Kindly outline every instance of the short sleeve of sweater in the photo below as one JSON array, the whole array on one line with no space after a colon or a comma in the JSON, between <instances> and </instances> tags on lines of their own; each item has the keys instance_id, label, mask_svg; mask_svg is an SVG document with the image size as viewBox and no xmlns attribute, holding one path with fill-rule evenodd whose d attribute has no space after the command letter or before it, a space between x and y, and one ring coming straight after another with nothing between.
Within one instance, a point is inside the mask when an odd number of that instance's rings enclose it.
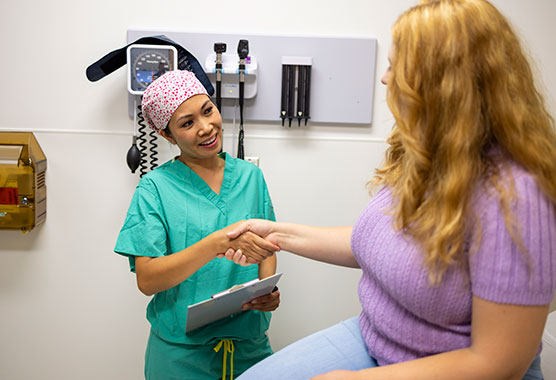
<instances>
[{"instance_id":1,"label":"short sleeve of sweater","mask_svg":"<svg viewBox=\"0 0 556 380\"><path fill-rule=\"evenodd\" d=\"M114 251L122 255L130 257L130 270L135 272L135 256L143 256L158 257L167 254L167 237L164 218L162 208L158 199L155 186L145 178L141 181L134 194L123 226L118 237Z\"/></svg>"},{"instance_id":2,"label":"short sleeve of sweater","mask_svg":"<svg viewBox=\"0 0 556 380\"><path fill-rule=\"evenodd\" d=\"M486 192L478 197L474 204L474 209L479 218L482 231L478 251L471 250L470 265L471 286L473 294L485 300L498 303L522 305L540 305L549 304L553 298L556 284L555 278L556 270L556 218L554 205L544 194L533 177L522 170L514 168L514 175L516 199L511 205L513 215L518 224L518 229L521 240L527 252L522 252L508 231L499 199L493 191Z\"/></svg>"}]
</instances>

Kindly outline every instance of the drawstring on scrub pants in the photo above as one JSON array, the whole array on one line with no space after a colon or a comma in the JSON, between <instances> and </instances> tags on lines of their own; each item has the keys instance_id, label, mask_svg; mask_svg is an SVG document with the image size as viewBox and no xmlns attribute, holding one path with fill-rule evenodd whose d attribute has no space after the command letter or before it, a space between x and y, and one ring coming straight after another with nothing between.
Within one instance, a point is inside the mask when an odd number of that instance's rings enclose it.
<instances>
[{"instance_id":1,"label":"drawstring on scrub pants","mask_svg":"<svg viewBox=\"0 0 556 380\"><path fill-rule=\"evenodd\" d=\"M234 346L232 340L228 339L222 339L214 348L214 352L218 352L222 346L224 346L223 353L223 373L222 380L226 379L227 356L227 353L230 353L230 380L233 380L233 360Z\"/></svg>"}]
</instances>

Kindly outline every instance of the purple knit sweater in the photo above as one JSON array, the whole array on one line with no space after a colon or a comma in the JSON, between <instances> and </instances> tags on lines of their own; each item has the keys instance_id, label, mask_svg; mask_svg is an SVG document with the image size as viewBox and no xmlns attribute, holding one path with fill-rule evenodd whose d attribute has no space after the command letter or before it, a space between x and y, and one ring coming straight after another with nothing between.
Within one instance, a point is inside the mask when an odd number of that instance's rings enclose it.
<instances>
[{"instance_id":1,"label":"purple knit sweater","mask_svg":"<svg viewBox=\"0 0 556 380\"><path fill-rule=\"evenodd\" d=\"M480 219L482 234L479 250L469 258L470 277L459 268L448 268L439 287L430 285L423 262L421 249L412 239L393 228L393 217L388 211L393 201L390 189L382 188L372 199L355 224L351 239L352 250L363 271L359 286L359 294L362 310L360 317L360 328L370 354L382 366L470 346L472 296L493 302L522 305L546 305L552 300L556 285L556 218L555 207L541 191L533 177L517 165L513 165L511 170L516 184L517 202L513 209L521 228L523 242L531 258L532 281L530 281L528 264L507 231L498 199L493 191L479 191L473 202L474 211Z\"/></svg>"}]
</instances>

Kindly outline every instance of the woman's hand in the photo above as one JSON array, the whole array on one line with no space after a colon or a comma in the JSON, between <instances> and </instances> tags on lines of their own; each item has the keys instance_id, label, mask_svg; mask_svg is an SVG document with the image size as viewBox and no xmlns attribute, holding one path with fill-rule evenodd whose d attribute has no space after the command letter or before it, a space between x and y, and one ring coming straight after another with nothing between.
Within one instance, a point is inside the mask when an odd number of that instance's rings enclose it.
<instances>
[{"instance_id":1,"label":"woman's hand","mask_svg":"<svg viewBox=\"0 0 556 380\"><path fill-rule=\"evenodd\" d=\"M244 233L250 231L263 238L267 238L273 231L272 228L275 222L263 219L248 219L250 220L241 221L234 224L229 227L231 227L227 232L227 236L232 239L237 237ZM271 239L266 239L270 241L275 244L277 243Z\"/></svg>"},{"instance_id":2,"label":"woman's hand","mask_svg":"<svg viewBox=\"0 0 556 380\"><path fill-rule=\"evenodd\" d=\"M277 309L280 303L280 292L277 290L271 293L254 299L247 303L243 304L242 310L255 310L268 312L273 311Z\"/></svg>"}]
</instances>

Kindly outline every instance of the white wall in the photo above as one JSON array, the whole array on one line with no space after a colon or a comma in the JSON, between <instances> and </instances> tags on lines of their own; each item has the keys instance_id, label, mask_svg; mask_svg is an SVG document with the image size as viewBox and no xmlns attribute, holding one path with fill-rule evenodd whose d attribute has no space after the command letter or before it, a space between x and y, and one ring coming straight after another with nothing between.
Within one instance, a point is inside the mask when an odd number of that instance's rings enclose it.
<instances>
[{"instance_id":1,"label":"white wall","mask_svg":"<svg viewBox=\"0 0 556 380\"><path fill-rule=\"evenodd\" d=\"M255 2L255 9L239 2L222 1L202 2L125 0L88 2L76 0L41 1L31 0L3 4L0 31L1 60L0 130L34 131L47 157L48 214L46 223L28 234L0 230L0 378L13 380L44 379L141 379L148 327L144 313L148 299L138 292L125 260L111 252L138 178L128 171L124 158L131 141L131 121L127 115L127 98L124 68L95 83L87 82L84 68L108 52L125 45L127 28L257 34L337 36L372 36L378 39L377 80L385 69L390 27L400 13L415 2L411 0L283 1ZM392 118L386 106L384 87L376 84L373 126L312 126L304 130L284 129L277 123L256 124L246 121L246 155L260 156L279 220L319 225L351 225L368 200L364 185L381 161ZM269 336L275 349L359 312L356 290L360 272L335 267L280 253L282 305L275 313ZM528 44L545 86L552 95L548 103L555 112L556 76L556 55L554 46L556 3L551 0L498 0L494 2L512 19ZM236 145L231 139L232 127L227 125L225 147ZM172 157L169 146L162 144L162 157Z\"/></svg>"}]
</instances>

